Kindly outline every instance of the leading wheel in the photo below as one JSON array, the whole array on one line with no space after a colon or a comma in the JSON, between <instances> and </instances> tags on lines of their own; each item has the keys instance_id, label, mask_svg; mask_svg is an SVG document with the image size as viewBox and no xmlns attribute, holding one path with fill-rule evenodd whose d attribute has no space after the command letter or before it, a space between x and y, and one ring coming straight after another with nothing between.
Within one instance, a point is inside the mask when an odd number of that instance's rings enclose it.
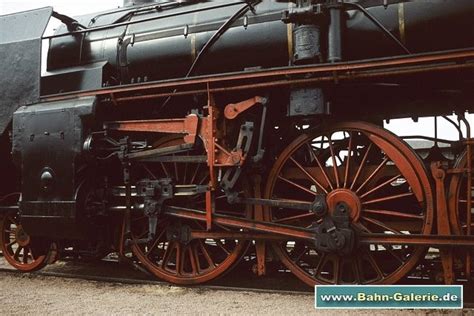
<instances>
[{"instance_id":1,"label":"leading wheel","mask_svg":"<svg viewBox=\"0 0 474 316\"><path fill-rule=\"evenodd\" d=\"M430 183L422 162L406 144L393 134L377 126L365 123L338 123L329 127L310 131L299 137L283 151L277 160L269 176L265 194L266 198L310 202L318 195L325 196L330 214L341 201L349 207L351 227L356 235L360 233L409 234L430 234L432 229L433 209L432 193ZM273 243L273 248L280 259L296 276L309 285L322 284L392 284L404 277L424 256L426 248L422 246L370 244L372 245L357 245L351 254L343 255L336 251L318 250L313 244L297 240ZM276 223L308 228L322 220L312 212L283 208L271 208L271 221Z\"/></svg>"},{"instance_id":2,"label":"leading wheel","mask_svg":"<svg viewBox=\"0 0 474 316\"><path fill-rule=\"evenodd\" d=\"M249 246L249 242L232 239L222 239L204 238L184 241L178 236L191 230L206 233L205 223L192 220L180 220L171 217L161 216L158 221L155 240L147 244L136 244L132 246L133 252L140 262L151 272L158 277L172 283L181 284L197 284L210 281L229 271L241 258ZM209 172L206 163L194 163L165 162L141 166L152 179L171 178L174 184L181 185L188 185L192 184L205 185L209 182ZM250 218L251 214L251 208L240 205L228 205L225 194L216 192L216 213ZM205 194L199 194L186 197L176 197L166 203L167 205L205 211ZM132 233L134 240L146 238L148 231L148 218L142 214L136 214L132 221ZM173 136L155 144L157 148L182 144L182 138ZM215 225L212 231L231 231L236 229ZM202 154L201 150L189 155Z\"/></svg>"},{"instance_id":3,"label":"leading wheel","mask_svg":"<svg viewBox=\"0 0 474 316\"><path fill-rule=\"evenodd\" d=\"M38 270L42 268L48 264L48 256L49 248L42 242L32 238L23 228L16 215L5 215L0 221L0 239L1 249L4 256L8 263L17 269L24 272L30 272Z\"/></svg>"}]
</instances>

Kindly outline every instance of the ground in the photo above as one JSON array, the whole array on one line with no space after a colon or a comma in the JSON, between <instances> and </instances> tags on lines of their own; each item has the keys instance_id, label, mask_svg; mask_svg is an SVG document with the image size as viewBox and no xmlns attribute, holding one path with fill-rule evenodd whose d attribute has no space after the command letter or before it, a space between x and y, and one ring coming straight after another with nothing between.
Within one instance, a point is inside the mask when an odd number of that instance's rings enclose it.
<instances>
[{"instance_id":1,"label":"ground","mask_svg":"<svg viewBox=\"0 0 474 316\"><path fill-rule=\"evenodd\" d=\"M315 311L314 306L314 300L312 294L303 294L295 295L260 293L241 291L226 291L197 288L185 288L161 284L130 285L119 283L108 283L75 279L62 278L33 274L13 274L9 272L0 272L0 315L123 315L197 314L256 315L375 315L443 315L449 312L417 311L357 311ZM455 311L454 314L468 314L468 311ZM60 272L60 267L56 266L55 270ZM0 267L5 267L2 261Z\"/></svg>"},{"instance_id":2,"label":"ground","mask_svg":"<svg viewBox=\"0 0 474 316\"><path fill-rule=\"evenodd\" d=\"M161 285L128 285L71 279L67 279L29 275L11 275L0 272L0 315L62 315L66 314L89 315L111 314L115 315L146 314L237 314L274 315L313 315L320 314L354 315L351 311L326 312L316 312L313 306L313 297L309 295L289 295L192 289ZM376 311L376 315L403 315L403 312ZM358 315L374 315L374 311L357 312ZM410 315L425 315L424 311L410 312Z\"/></svg>"}]
</instances>

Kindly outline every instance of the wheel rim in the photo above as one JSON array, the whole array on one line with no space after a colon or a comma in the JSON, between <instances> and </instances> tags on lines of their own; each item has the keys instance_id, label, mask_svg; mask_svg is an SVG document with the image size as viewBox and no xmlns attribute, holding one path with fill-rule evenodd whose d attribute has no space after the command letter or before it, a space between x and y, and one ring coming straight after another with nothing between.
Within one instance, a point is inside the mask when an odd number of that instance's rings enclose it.
<instances>
[{"instance_id":1,"label":"wheel rim","mask_svg":"<svg viewBox=\"0 0 474 316\"><path fill-rule=\"evenodd\" d=\"M34 244L31 237L25 232L21 224L15 216L10 215L6 215L1 221L0 225L1 229L0 241L1 243L2 251L7 262L18 270L25 272L31 272L43 268L48 262L47 252L43 247Z\"/></svg>"},{"instance_id":2,"label":"wheel rim","mask_svg":"<svg viewBox=\"0 0 474 316\"><path fill-rule=\"evenodd\" d=\"M277 160L270 174L265 194L266 198L297 200L311 203L316 194L323 194L330 208L342 201L351 207L351 227L357 232L398 234L417 233L430 234L432 229L433 207L432 194L429 180L422 163L416 155L406 144L393 134L372 124L356 123L338 123L326 129L322 128L302 135L286 148ZM298 277L309 285L322 284L382 284L395 283L409 272L426 253L425 247L400 245L376 245L358 246L352 254L344 256L333 253L325 253L318 251L311 245L301 241L289 240L282 243L272 243L274 250L283 263ZM301 227L309 227L319 220L315 214L303 211L272 208L270 212L272 222Z\"/></svg>"},{"instance_id":3,"label":"wheel rim","mask_svg":"<svg viewBox=\"0 0 474 316\"><path fill-rule=\"evenodd\" d=\"M205 224L196 221L186 220L177 220L173 218L164 216L158 219L156 238L150 243L146 245L133 245L132 250L141 263L151 272L158 277L172 283L181 284L196 284L210 281L229 271L241 258L249 246L249 242L222 239L218 240L207 238L193 240L188 243L182 242L173 237L174 233L183 230L194 230L206 232ZM181 185L192 184L206 184L209 178L206 164L178 163L161 163L154 168L148 167L148 173L153 173L154 178L168 177L172 178L174 182ZM226 201L225 195L221 193L216 193L216 213L244 217L251 217L251 208L239 205L232 205L237 210L245 210L244 213L233 212ZM203 194L188 198L176 198L170 201L167 205L203 210L205 209L205 196ZM132 220L132 237L136 239L145 238L148 232L148 219L143 215L137 215ZM177 145L182 142L182 138L171 137L154 146L156 147ZM225 232L232 229L214 225L213 231L225 230Z\"/></svg>"},{"instance_id":4,"label":"wheel rim","mask_svg":"<svg viewBox=\"0 0 474 316\"><path fill-rule=\"evenodd\" d=\"M459 235L467 235L467 189L467 179L466 174L456 174L452 176L449 189L449 201L448 199L450 220L452 224L453 233ZM464 152L457 161L454 168L457 169L463 169L467 168L467 153ZM471 222L471 232L474 232L474 226ZM472 201L472 205L474 205L474 201Z\"/></svg>"},{"instance_id":5,"label":"wheel rim","mask_svg":"<svg viewBox=\"0 0 474 316\"><path fill-rule=\"evenodd\" d=\"M474 231L474 223L473 225L474 216L471 216L471 232L469 233L467 227L468 218L467 197L467 173L462 173L460 174L454 174L451 179L449 188L448 199L449 218L453 235L460 235L472 235ZM459 264L455 264L455 271L462 276L472 275L472 256L469 248L454 248L455 256ZM454 167L456 169L463 169L467 168L467 152L464 152L457 160ZM471 204L474 206L474 199Z\"/></svg>"}]
</instances>

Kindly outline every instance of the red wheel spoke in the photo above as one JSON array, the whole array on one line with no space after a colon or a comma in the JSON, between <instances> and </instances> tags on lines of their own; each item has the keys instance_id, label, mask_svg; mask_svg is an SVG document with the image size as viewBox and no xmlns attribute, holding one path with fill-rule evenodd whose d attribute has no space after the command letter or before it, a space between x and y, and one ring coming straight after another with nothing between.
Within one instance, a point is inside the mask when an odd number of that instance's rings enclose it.
<instances>
[{"instance_id":1,"label":"red wheel spoke","mask_svg":"<svg viewBox=\"0 0 474 316\"><path fill-rule=\"evenodd\" d=\"M293 260L293 261L297 263L309 250L306 246L303 245L303 248L301 249L299 254L297 255L296 256Z\"/></svg>"},{"instance_id":2,"label":"red wheel spoke","mask_svg":"<svg viewBox=\"0 0 474 316\"><path fill-rule=\"evenodd\" d=\"M383 272L376 261L373 257L373 256L370 250L366 250L365 253L367 254L367 258L369 261L371 265L375 270L377 274L379 277L379 279L383 279L384 278L384 274Z\"/></svg>"},{"instance_id":3,"label":"red wheel spoke","mask_svg":"<svg viewBox=\"0 0 474 316\"><path fill-rule=\"evenodd\" d=\"M399 263L403 264L404 262L405 261L401 259L393 250L390 245L386 245L384 244L382 245L390 255L392 255L398 262L399 260Z\"/></svg>"},{"instance_id":4,"label":"red wheel spoke","mask_svg":"<svg viewBox=\"0 0 474 316\"><path fill-rule=\"evenodd\" d=\"M18 246L18 247L15 251L14 255L14 259L18 261L19 259L20 251L24 248L20 246Z\"/></svg>"},{"instance_id":5,"label":"red wheel spoke","mask_svg":"<svg viewBox=\"0 0 474 316\"><path fill-rule=\"evenodd\" d=\"M147 231L144 232L137 237L137 239L142 239L146 236L147 236L149 232Z\"/></svg>"},{"instance_id":6,"label":"red wheel spoke","mask_svg":"<svg viewBox=\"0 0 474 316\"><path fill-rule=\"evenodd\" d=\"M354 190L354 187L360 175L363 168L368 157L368 155L373 145L373 143L370 143L365 153L357 171L350 188L350 190Z\"/></svg>"},{"instance_id":7,"label":"red wheel spoke","mask_svg":"<svg viewBox=\"0 0 474 316\"><path fill-rule=\"evenodd\" d=\"M360 269L358 257L351 259L351 265L353 270L356 283L357 284L363 284L362 279L362 275Z\"/></svg>"},{"instance_id":8,"label":"red wheel spoke","mask_svg":"<svg viewBox=\"0 0 474 316\"><path fill-rule=\"evenodd\" d=\"M323 253L320 258L320 259L317 264L315 268L315 273L314 275L315 277L319 275L321 272L322 267L323 267L327 260L327 254L325 253Z\"/></svg>"},{"instance_id":9,"label":"red wheel spoke","mask_svg":"<svg viewBox=\"0 0 474 316\"><path fill-rule=\"evenodd\" d=\"M320 188L327 194L328 192L319 182L319 181L312 176L307 170L292 157L290 157L291 161L307 176L310 180ZM315 194L317 193L312 192Z\"/></svg>"},{"instance_id":10,"label":"red wheel spoke","mask_svg":"<svg viewBox=\"0 0 474 316\"><path fill-rule=\"evenodd\" d=\"M199 244L202 252L206 260L211 268L216 266L209 253L205 246L201 240L199 240Z\"/></svg>"},{"instance_id":11,"label":"red wheel spoke","mask_svg":"<svg viewBox=\"0 0 474 316\"><path fill-rule=\"evenodd\" d=\"M166 168L164 163L162 162L160 162L160 164L167 178L170 178L169 174Z\"/></svg>"},{"instance_id":12,"label":"red wheel spoke","mask_svg":"<svg viewBox=\"0 0 474 316\"><path fill-rule=\"evenodd\" d=\"M215 198L216 201L220 200L227 199L227 196L226 195L222 195Z\"/></svg>"},{"instance_id":13,"label":"red wheel spoke","mask_svg":"<svg viewBox=\"0 0 474 316\"><path fill-rule=\"evenodd\" d=\"M310 153L312 157L316 162L319 168L320 168L323 175L331 190L335 190L334 189L333 185L328 176L325 169L325 166L323 166L318 158L314 152L314 150L310 144L308 142L307 145Z\"/></svg>"},{"instance_id":14,"label":"red wheel spoke","mask_svg":"<svg viewBox=\"0 0 474 316\"><path fill-rule=\"evenodd\" d=\"M177 163L175 162L173 163L174 165L175 174L176 178L175 178L177 183L179 183L179 177ZM172 156L174 157L175 155L173 154Z\"/></svg>"},{"instance_id":15,"label":"red wheel spoke","mask_svg":"<svg viewBox=\"0 0 474 316\"><path fill-rule=\"evenodd\" d=\"M197 270L197 273L200 273L202 269L201 266L198 253L197 244L195 243L194 247L192 247L193 254L193 258L195 261L196 266Z\"/></svg>"},{"instance_id":16,"label":"red wheel spoke","mask_svg":"<svg viewBox=\"0 0 474 316\"><path fill-rule=\"evenodd\" d=\"M152 171L148 169L146 165L143 164L141 165L150 176L155 180L157 180L156 176L151 172Z\"/></svg>"},{"instance_id":17,"label":"red wheel spoke","mask_svg":"<svg viewBox=\"0 0 474 316\"><path fill-rule=\"evenodd\" d=\"M170 259L170 257L175 246L175 242L171 241L172 242L168 242L167 248L165 250L161 264L162 269L163 268L166 268L168 263Z\"/></svg>"},{"instance_id":18,"label":"red wheel spoke","mask_svg":"<svg viewBox=\"0 0 474 316\"><path fill-rule=\"evenodd\" d=\"M193 247L189 247L187 248L188 252L188 257L191 264L191 268L192 268L193 275L195 275L199 273L197 259L195 255L194 249Z\"/></svg>"},{"instance_id":19,"label":"red wheel spoke","mask_svg":"<svg viewBox=\"0 0 474 316\"><path fill-rule=\"evenodd\" d=\"M306 214L297 215L283 218L274 220L273 222L276 223L285 223L290 222L296 220L304 219L309 218L314 218L316 214L312 213L304 213Z\"/></svg>"},{"instance_id":20,"label":"red wheel spoke","mask_svg":"<svg viewBox=\"0 0 474 316\"><path fill-rule=\"evenodd\" d=\"M183 269L185 256L186 251L182 249L185 248L179 243L177 243L176 246L176 273L179 275L183 273Z\"/></svg>"},{"instance_id":21,"label":"red wheel spoke","mask_svg":"<svg viewBox=\"0 0 474 316\"><path fill-rule=\"evenodd\" d=\"M397 211L381 210L364 209L363 212L371 214L384 215L396 217L407 218L415 219L419 220L423 220L424 218L423 216L419 215L412 214L406 213L402 213Z\"/></svg>"},{"instance_id":22,"label":"red wheel spoke","mask_svg":"<svg viewBox=\"0 0 474 316\"><path fill-rule=\"evenodd\" d=\"M12 241L5 246L8 248L9 248L13 245L17 243L17 240L16 239Z\"/></svg>"},{"instance_id":23,"label":"red wheel spoke","mask_svg":"<svg viewBox=\"0 0 474 316\"><path fill-rule=\"evenodd\" d=\"M342 186L346 189L348 184L350 171L350 163L352 150L353 142L353 132L350 132L349 142L348 149L347 160L345 168L344 185Z\"/></svg>"},{"instance_id":24,"label":"red wheel spoke","mask_svg":"<svg viewBox=\"0 0 474 316\"><path fill-rule=\"evenodd\" d=\"M187 176L188 162L187 164L187 161L184 165L183 183L188 183L186 182ZM189 156L189 152L187 152L187 156Z\"/></svg>"},{"instance_id":25,"label":"red wheel spoke","mask_svg":"<svg viewBox=\"0 0 474 316\"><path fill-rule=\"evenodd\" d=\"M198 173L199 167L200 169L201 164L197 164L196 168L195 169L192 177L190 181L190 183L194 183L197 175Z\"/></svg>"},{"instance_id":26,"label":"red wheel spoke","mask_svg":"<svg viewBox=\"0 0 474 316\"><path fill-rule=\"evenodd\" d=\"M390 158L386 157L384 159L371 174L367 178L359 187L356 191L356 193L359 193L361 189L367 185L380 171L383 167L385 167Z\"/></svg>"},{"instance_id":27,"label":"red wheel spoke","mask_svg":"<svg viewBox=\"0 0 474 316\"><path fill-rule=\"evenodd\" d=\"M202 185L209 179L208 175L204 175L202 179L199 181L199 185Z\"/></svg>"},{"instance_id":28,"label":"red wheel spoke","mask_svg":"<svg viewBox=\"0 0 474 316\"><path fill-rule=\"evenodd\" d=\"M383 183L368 191L360 196L360 199L363 199L373 193L379 190L392 183L402 176L403 175L399 174Z\"/></svg>"},{"instance_id":29,"label":"red wheel spoke","mask_svg":"<svg viewBox=\"0 0 474 316\"><path fill-rule=\"evenodd\" d=\"M353 227L357 228L360 232L372 233L365 225L360 222L355 222L357 223L352 223Z\"/></svg>"},{"instance_id":30,"label":"red wheel spoke","mask_svg":"<svg viewBox=\"0 0 474 316\"><path fill-rule=\"evenodd\" d=\"M377 203L395 200L398 199L407 197L414 196L414 193L410 192L402 194L401 194L379 198L363 202L361 203L364 205L372 204Z\"/></svg>"},{"instance_id":31,"label":"red wheel spoke","mask_svg":"<svg viewBox=\"0 0 474 316\"><path fill-rule=\"evenodd\" d=\"M335 284L340 284L341 278L341 259L340 257L335 255L333 261L334 276L334 280Z\"/></svg>"},{"instance_id":32,"label":"red wheel spoke","mask_svg":"<svg viewBox=\"0 0 474 316\"><path fill-rule=\"evenodd\" d=\"M333 143L330 136L329 138L328 136L329 144L329 148L330 150L333 167L334 174L336 183L336 188L339 188L340 186L339 176L338 174L337 163L334 151Z\"/></svg>"},{"instance_id":33,"label":"red wheel spoke","mask_svg":"<svg viewBox=\"0 0 474 316\"><path fill-rule=\"evenodd\" d=\"M160 241L161 237L162 238L166 231L164 230L162 230L158 236L156 238L154 242L151 247L148 248L145 254L147 256L151 254L153 250L154 249L159 245Z\"/></svg>"},{"instance_id":34,"label":"red wheel spoke","mask_svg":"<svg viewBox=\"0 0 474 316\"><path fill-rule=\"evenodd\" d=\"M312 195L315 196L317 195L317 193L306 188L292 181L281 176L278 176L278 180L279 179L301 190L306 192L307 193Z\"/></svg>"},{"instance_id":35,"label":"red wheel spoke","mask_svg":"<svg viewBox=\"0 0 474 316\"><path fill-rule=\"evenodd\" d=\"M147 218L147 216L139 216L141 217L131 219L131 222L134 222L142 220Z\"/></svg>"},{"instance_id":36,"label":"red wheel spoke","mask_svg":"<svg viewBox=\"0 0 474 316\"><path fill-rule=\"evenodd\" d=\"M225 231L231 231L233 230L220 224L215 223L214 225L217 227L218 227Z\"/></svg>"},{"instance_id":37,"label":"red wheel spoke","mask_svg":"<svg viewBox=\"0 0 474 316\"><path fill-rule=\"evenodd\" d=\"M24 247L26 248L23 248L23 257L22 259L24 260L22 260L24 264L27 264L28 262L28 254L29 252L28 247Z\"/></svg>"},{"instance_id":38,"label":"red wheel spoke","mask_svg":"<svg viewBox=\"0 0 474 316\"><path fill-rule=\"evenodd\" d=\"M230 251L225 248L225 247L220 240L215 240L217 246L221 249L228 255L230 255Z\"/></svg>"},{"instance_id":39,"label":"red wheel spoke","mask_svg":"<svg viewBox=\"0 0 474 316\"><path fill-rule=\"evenodd\" d=\"M374 219L363 216L362 215L362 219L364 219L364 220L388 231L392 232L396 234L400 234L402 233L398 231L379 221Z\"/></svg>"}]
</instances>

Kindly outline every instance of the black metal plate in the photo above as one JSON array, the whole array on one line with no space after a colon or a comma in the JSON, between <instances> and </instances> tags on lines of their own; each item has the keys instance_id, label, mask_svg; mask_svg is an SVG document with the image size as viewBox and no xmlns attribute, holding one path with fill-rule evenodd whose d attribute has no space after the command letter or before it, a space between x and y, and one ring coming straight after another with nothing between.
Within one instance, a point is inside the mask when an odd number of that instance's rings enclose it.
<instances>
[{"instance_id":1,"label":"black metal plate","mask_svg":"<svg viewBox=\"0 0 474 316\"><path fill-rule=\"evenodd\" d=\"M13 157L16 164L21 167L21 185L22 199L20 203L20 210L24 227L33 235L42 236L51 236L58 233L51 231L50 224L54 224L55 229L72 232L72 227L78 224L78 215L76 211L76 191L79 181L76 174L77 165L83 165L81 158L82 145L87 133L83 122L95 112L96 97L87 97L54 102L46 102L22 107L15 112L13 118ZM49 181L45 182L43 177L46 173L50 173Z\"/></svg>"},{"instance_id":2,"label":"black metal plate","mask_svg":"<svg viewBox=\"0 0 474 316\"><path fill-rule=\"evenodd\" d=\"M39 9L13 14L0 16L0 87L0 135L10 123L14 111L21 106L32 104L38 102L40 94L41 58L41 39L52 13L52 7Z\"/></svg>"}]
</instances>

